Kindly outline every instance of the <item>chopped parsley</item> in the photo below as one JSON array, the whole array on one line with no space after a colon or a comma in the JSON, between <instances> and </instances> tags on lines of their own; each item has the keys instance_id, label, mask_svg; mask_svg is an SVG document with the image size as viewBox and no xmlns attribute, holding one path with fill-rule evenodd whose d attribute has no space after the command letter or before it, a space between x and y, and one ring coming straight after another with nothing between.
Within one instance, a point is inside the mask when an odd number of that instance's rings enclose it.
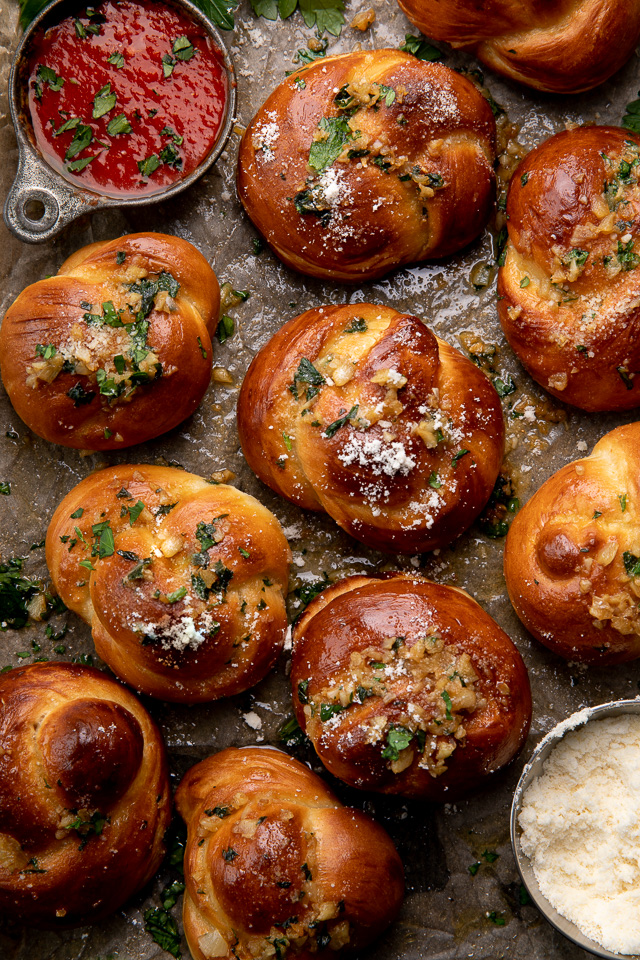
<instances>
[{"instance_id":1,"label":"chopped parsley","mask_svg":"<svg viewBox=\"0 0 640 960\"><path fill-rule=\"evenodd\" d=\"M400 752L408 747L413 737L413 733L406 728L400 725L391 725L387 733L386 740L386 745L382 752L382 757L391 761L398 761Z\"/></svg>"},{"instance_id":2,"label":"chopped parsley","mask_svg":"<svg viewBox=\"0 0 640 960\"><path fill-rule=\"evenodd\" d=\"M352 419L356 417L359 407L358 405L354 405L350 410L328 425L321 435L326 438L332 438L336 432L348 423Z\"/></svg>"},{"instance_id":3,"label":"chopped parsley","mask_svg":"<svg viewBox=\"0 0 640 960\"><path fill-rule=\"evenodd\" d=\"M634 241L630 239L625 246L619 239L617 249L617 258L622 270L626 272L635 269L640 262L640 256L633 252Z\"/></svg>"},{"instance_id":4,"label":"chopped parsley","mask_svg":"<svg viewBox=\"0 0 640 960\"><path fill-rule=\"evenodd\" d=\"M107 62L113 65L118 69L122 69L125 64L125 59L122 53L118 51L114 51L107 59Z\"/></svg>"},{"instance_id":5,"label":"chopped parsley","mask_svg":"<svg viewBox=\"0 0 640 960\"><path fill-rule=\"evenodd\" d=\"M44 64L38 64L36 71L35 92L36 99L41 99L42 95L43 84L47 84L52 92L59 92L65 82L63 78L56 75L55 71Z\"/></svg>"},{"instance_id":6,"label":"chopped parsley","mask_svg":"<svg viewBox=\"0 0 640 960\"><path fill-rule=\"evenodd\" d=\"M108 83L98 91L94 98L94 103L92 115L94 119L98 119L112 110L116 103L117 97L115 93L111 91L111 84Z\"/></svg>"},{"instance_id":7,"label":"chopped parsley","mask_svg":"<svg viewBox=\"0 0 640 960\"><path fill-rule=\"evenodd\" d=\"M114 136L122 134L131 134L132 128L124 113L117 114L117 116L110 120L107 126L107 131L109 135Z\"/></svg>"},{"instance_id":8,"label":"chopped parsley","mask_svg":"<svg viewBox=\"0 0 640 960\"><path fill-rule=\"evenodd\" d=\"M157 154L154 153L144 159L137 162L138 169L143 177L147 178L153 174L160 166L161 162Z\"/></svg>"},{"instance_id":9,"label":"chopped parsley","mask_svg":"<svg viewBox=\"0 0 640 960\"><path fill-rule=\"evenodd\" d=\"M294 377L293 383L289 387L289 389L296 399L299 399L299 392L300 384L306 384L305 399L308 401L314 397L319 393L318 387L326 382L322 375L307 358L303 357L300 361Z\"/></svg>"},{"instance_id":10,"label":"chopped parsley","mask_svg":"<svg viewBox=\"0 0 640 960\"><path fill-rule=\"evenodd\" d=\"M425 61L434 62L444 59L444 54L436 47L431 43L429 39L409 34L405 35L405 43L399 47L400 50L411 54L417 58Z\"/></svg>"},{"instance_id":11,"label":"chopped parsley","mask_svg":"<svg viewBox=\"0 0 640 960\"><path fill-rule=\"evenodd\" d=\"M359 317L353 319L348 327L347 326L344 330L345 333L356 333L366 332L368 328L367 324L364 318Z\"/></svg>"},{"instance_id":12,"label":"chopped parsley","mask_svg":"<svg viewBox=\"0 0 640 960\"><path fill-rule=\"evenodd\" d=\"M315 141L311 144L309 156L309 166L320 173L332 165L342 152L346 144L358 136L349 125L348 119L344 117L322 117L319 124L319 129L327 135L325 139Z\"/></svg>"},{"instance_id":13,"label":"chopped parsley","mask_svg":"<svg viewBox=\"0 0 640 960\"><path fill-rule=\"evenodd\" d=\"M234 335L235 329L234 319L228 315L222 315L216 329L216 336L221 344Z\"/></svg>"},{"instance_id":14,"label":"chopped parsley","mask_svg":"<svg viewBox=\"0 0 640 960\"><path fill-rule=\"evenodd\" d=\"M452 468L457 469L458 464L463 457L469 454L470 451L467 449L462 449L452 458Z\"/></svg>"},{"instance_id":15,"label":"chopped parsley","mask_svg":"<svg viewBox=\"0 0 640 960\"><path fill-rule=\"evenodd\" d=\"M630 577L640 577L640 557L636 556L628 551L623 552L623 561L626 573Z\"/></svg>"},{"instance_id":16,"label":"chopped parsley","mask_svg":"<svg viewBox=\"0 0 640 960\"><path fill-rule=\"evenodd\" d=\"M0 563L0 631L4 631L9 628L14 629L19 629L27 623L29 616L27 605L30 599L39 592L41 586L39 581L30 580L22 575L23 558L11 558L5 563Z\"/></svg>"},{"instance_id":17,"label":"chopped parsley","mask_svg":"<svg viewBox=\"0 0 640 960\"><path fill-rule=\"evenodd\" d=\"M71 398L74 402L74 406L77 407L91 403L96 395L95 391L87 390L86 391L79 380L74 386L67 391L67 396Z\"/></svg>"},{"instance_id":18,"label":"chopped parsley","mask_svg":"<svg viewBox=\"0 0 640 960\"><path fill-rule=\"evenodd\" d=\"M7 496L11 495L11 485L9 481L0 481L0 494Z\"/></svg>"},{"instance_id":19,"label":"chopped parsley","mask_svg":"<svg viewBox=\"0 0 640 960\"><path fill-rule=\"evenodd\" d=\"M159 908L152 908L144 912L145 928L147 932L158 945L178 960L182 955L181 940L176 921L166 910Z\"/></svg>"}]
</instances>

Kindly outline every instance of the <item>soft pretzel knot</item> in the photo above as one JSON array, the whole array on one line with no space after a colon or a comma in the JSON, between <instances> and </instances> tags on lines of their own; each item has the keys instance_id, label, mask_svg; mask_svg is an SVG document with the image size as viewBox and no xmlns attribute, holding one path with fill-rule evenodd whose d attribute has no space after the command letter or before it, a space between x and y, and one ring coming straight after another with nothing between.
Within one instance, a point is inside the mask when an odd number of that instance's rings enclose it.
<instances>
[{"instance_id":1,"label":"soft pretzel knot","mask_svg":"<svg viewBox=\"0 0 640 960\"><path fill-rule=\"evenodd\" d=\"M449 543L470 525L489 497L502 463L504 425L499 398L486 376L457 351L431 333L421 320L386 307L360 303L348 306L315 308L286 323L255 357L244 380L238 403L238 429L245 457L258 476L281 495L306 509L326 511L347 533L371 547L410 553L432 549Z\"/></svg>"},{"instance_id":2,"label":"soft pretzel knot","mask_svg":"<svg viewBox=\"0 0 640 960\"><path fill-rule=\"evenodd\" d=\"M469 244L487 224L494 196L495 123L489 104L472 83L444 66L425 62L396 50L362 51L325 59L298 71L278 86L251 121L239 149L238 192L249 216L287 266L313 276L352 282L375 278L400 265L451 254Z\"/></svg>"},{"instance_id":3,"label":"soft pretzel knot","mask_svg":"<svg viewBox=\"0 0 640 960\"><path fill-rule=\"evenodd\" d=\"M48 441L72 447L99 450L125 447L148 440L172 428L194 412L209 384L212 358L212 341L219 310L219 286L213 270L195 247L182 239L161 234L134 234L111 241L91 244L71 256L54 276L36 282L25 289L7 311L0 330L0 367L5 388L17 413L33 431Z\"/></svg>"},{"instance_id":4,"label":"soft pretzel knot","mask_svg":"<svg viewBox=\"0 0 640 960\"><path fill-rule=\"evenodd\" d=\"M593 88L611 77L630 57L640 37L640 7L636 0L398 0L399 5L410 21L432 39L449 42L453 47L467 50L496 72L539 90L560 93L575 93Z\"/></svg>"},{"instance_id":5,"label":"soft pretzel knot","mask_svg":"<svg viewBox=\"0 0 640 960\"><path fill-rule=\"evenodd\" d=\"M519 513L507 536L504 559L505 578L512 604L526 628L544 645L566 659L606 664L631 660L640 656L640 423L631 423L609 432L596 444L590 456L568 464L547 480Z\"/></svg>"},{"instance_id":6,"label":"soft pretzel knot","mask_svg":"<svg viewBox=\"0 0 640 960\"><path fill-rule=\"evenodd\" d=\"M61 599L91 626L97 653L119 677L146 694L177 702L204 702L243 691L264 677L282 649L287 623L284 601L288 582L289 547L277 519L255 499L227 485L215 485L179 469L141 465L125 465L98 471L79 483L59 505L49 526L46 543L47 564Z\"/></svg>"},{"instance_id":7,"label":"soft pretzel knot","mask_svg":"<svg viewBox=\"0 0 640 960\"><path fill-rule=\"evenodd\" d=\"M534 379L556 397L589 411L624 410L640 405L640 313L640 231L636 225L640 211L640 137L627 130L609 127L585 127L557 134L530 153L517 170L510 184L507 206L509 239L504 266L498 271L499 316L508 341Z\"/></svg>"},{"instance_id":8,"label":"soft pretzel knot","mask_svg":"<svg viewBox=\"0 0 640 960\"><path fill-rule=\"evenodd\" d=\"M403 867L387 833L364 813L343 807L321 779L296 760L272 748L243 748L230 748L199 763L188 772L176 792L176 806L189 827L184 866L186 888L183 909L184 930L193 959L268 960L272 957L306 959L335 957L337 952L351 953L374 941L396 916L403 896Z\"/></svg>"},{"instance_id":9,"label":"soft pretzel knot","mask_svg":"<svg viewBox=\"0 0 640 960\"><path fill-rule=\"evenodd\" d=\"M44 926L69 926L93 922L117 910L134 893L143 887L158 869L164 853L163 837L172 815L164 745L160 733L141 703L125 687L94 669L68 663L49 663L17 668L0 678L0 913Z\"/></svg>"},{"instance_id":10,"label":"soft pretzel knot","mask_svg":"<svg viewBox=\"0 0 640 960\"><path fill-rule=\"evenodd\" d=\"M294 629L291 675L296 716L328 770L353 787L437 801L451 800L477 789L486 778L516 757L527 737L531 715L531 696L527 670L513 642L466 592L411 575L395 574L384 577L352 576L329 587L310 604Z\"/></svg>"}]
</instances>

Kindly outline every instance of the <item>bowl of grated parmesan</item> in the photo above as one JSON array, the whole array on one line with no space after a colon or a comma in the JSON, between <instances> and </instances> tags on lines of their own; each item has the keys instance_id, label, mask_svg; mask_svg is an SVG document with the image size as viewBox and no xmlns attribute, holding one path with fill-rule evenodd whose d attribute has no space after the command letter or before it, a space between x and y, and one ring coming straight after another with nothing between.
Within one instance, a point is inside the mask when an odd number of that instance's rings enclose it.
<instances>
[{"instance_id":1,"label":"bowl of grated parmesan","mask_svg":"<svg viewBox=\"0 0 640 960\"><path fill-rule=\"evenodd\" d=\"M640 957L640 737L640 698L612 702L581 710L560 723L540 741L521 776L514 795L511 814L511 840L518 869L528 893L545 918L568 939L593 955L612 959Z\"/></svg>"}]
</instances>

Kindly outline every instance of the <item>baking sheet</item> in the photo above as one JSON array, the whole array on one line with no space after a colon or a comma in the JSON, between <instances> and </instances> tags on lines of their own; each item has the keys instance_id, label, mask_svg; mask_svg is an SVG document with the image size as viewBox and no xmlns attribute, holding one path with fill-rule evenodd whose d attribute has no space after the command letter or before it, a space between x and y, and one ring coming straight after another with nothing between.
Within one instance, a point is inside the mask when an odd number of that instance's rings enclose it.
<instances>
[{"instance_id":1,"label":"baking sheet","mask_svg":"<svg viewBox=\"0 0 640 960\"><path fill-rule=\"evenodd\" d=\"M25 573L47 577L41 543L54 508L71 487L97 468L122 462L175 463L206 477L228 468L239 488L258 497L281 520L293 550L291 589L326 572L333 578L356 572L409 569L468 590L517 643L530 672L535 712L529 739L521 758L476 797L444 807L361 793L332 782L342 800L367 810L381 821L395 841L406 867L407 894L399 920L367 954L370 960L489 960L531 958L575 960L589 956L556 933L530 904L524 904L507 834L510 802L520 772L535 743L559 720L584 706L639 694L639 662L601 670L563 662L535 643L521 627L507 600L502 571L503 540L491 541L475 526L447 550L411 558L386 555L360 547L330 521L290 506L261 484L244 463L235 429L235 406L242 377L255 353L285 321L304 310L325 303L372 301L422 316L436 333L460 348L460 335L469 332L498 348L493 366L504 379L513 375L518 390L503 400L508 427L508 462L514 470L518 495L522 503L557 469L587 451L607 431L637 415L588 415L550 400L522 369L502 337L495 309L495 285L477 292L469 279L475 264L493 261L491 232L487 230L471 248L448 260L397 271L382 280L353 288L304 278L287 269L267 250L255 256L252 241L257 235L237 200L234 184L239 133L234 133L213 170L189 191L167 203L139 209L99 212L75 222L58 238L42 245L23 245L0 224L0 316L26 284L56 271L65 257L83 245L140 230L162 230L192 241L212 263L220 279L252 293L235 311L237 334L223 345L215 344L214 364L230 371L235 383L227 387L212 384L196 414L176 430L150 443L119 453L89 455L50 445L32 434L16 416L0 384L0 479L11 482L11 496L0 496L0 560L26 555ZM194 762L228 745L278 744L278 728L292 714L285 653L274 672L251 691L223 702L187 707L145 700L165 735L175 782ZM143 912L154 905L169 874L162 872L146 890L105 923L62 933L40 932L4 923L0 927L1 960L142 960L168 957L144 931ZM485 73L487 87L520 128L519 140L528 150L569 122L619 123L627 103L636 98L640 80L638 53L614 79L592 93L563 98L538 95ZM238 79L238 125L246 125L266 96L293 66L292 57L314 34L297 14L283 23L257 20L244 0L236 14L236 31L224 34L235 61ZM355 48L398 47L413 29L392 0L347 0L346 23L340 38L329 38L329 54ZM70 612L49 621L56 632L69 625L63 641L48 640L43 623L0 634L0 667L31 662L36 656L67 660L93 651L88 627ZM18 41L17 0L0 0L0 196L4 199L17 168L17 151L8 112L6 89L11 54ZM371 6L377 17L365 34L348 26L355 13ZM469 56L447 52L448 66L478 66ZM52 652L60 641L67 647L65 657ZM511 419L514 403L527 417ZM473 876L468 868L479 860L481 866Z\"/></svg>"}]
</instances>

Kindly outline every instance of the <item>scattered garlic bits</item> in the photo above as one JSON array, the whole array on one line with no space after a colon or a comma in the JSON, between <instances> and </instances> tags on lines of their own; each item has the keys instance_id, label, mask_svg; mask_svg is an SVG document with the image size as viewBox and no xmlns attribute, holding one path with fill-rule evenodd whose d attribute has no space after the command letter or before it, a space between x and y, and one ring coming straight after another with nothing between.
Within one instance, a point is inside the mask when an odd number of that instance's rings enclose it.
<instances>
[{"instance_id":1,"label":"scattered garlic bits","mask_svg":"<svg viewBox=\"0 0 640 960\"><path fill-rule=\"evenodd\" d=\"M172 467L123 466L97 472L69 492L56 511L47 535L47 559L52 577L64 602L90 624L97 652L119 677L146 694L177 702L204 702L245 690L266 675L282 648L287 624L284 600L288 581L289 547L276 518L253 498L224 484L214 483Z\"/></svg>"},{"instance_id":2,"label":"scattered garlic bits","mask_svg":"<svg viewBox=\"0 0 640 960\"><path fill-rule=\"evenodd\" d=\"M409 575L396 574L378 578L354 576L328 587L318 598L312 601L293 630L292 686L297 719L329 771L354 787L433 800L452 800L477 786L483 778L506 763L519 751L527 732L531 709L527 672L514 645L487 614L464 592Z\"/></svg>"},{"instance_id":3,"label":"scattered garlic bits","mask_svg":"<svg viewBox=\"0 0 640 960\"><path fill-rule=\"evenodd\" d=\"M479 702L473 685L478 678L468 655L460 653L454 644L446 647L438 635L427 635L408 646L403 636L385 638L379 646L351 653L348 674L340 677L340 683L326 686L305 705L304 712L308 718L319 717L322 723L340 727L340 714L354 705L363 704L369 697L379 697L384 702L391 694L397 714L396 722L391 722L384 715L375 715L363 723L366 743L383 745L382 756L395 775L409 768L417 755L419 764L435 778L446 772L448 759L465 736L464 718L474 714ZM396 695L397 688L402 688L402 695ZM303 690L297 694L305 699Z\"/></svg>"},{"instance_id":4,"label":"scattered garlic bits","mask_svg":"<svg viewBox=\"0 0 640 960\"><path fill-rule=\"evenodd\" d=\"M349 535L370 546L413 554L449 543L471 524L489 498L502 461L504 426L499 398L488 380L471 362L430 332L421 320L386 307L360 303L348 306L315 308L287 323L256 356L243 382L238 404L238 429L245 458L260 478L279 493L305 509L326 511Z\"/></svg>"},{"instance_id":5,"label":"scattered garlic bits","mask_svg":"<svg viewBox=\"0 0 640 960\"><path fill-rule=\"evenodd\" d=\"M32 430L49 441L86 450L116 449L143 442L171 429L194 412L209 384L212 358L211 340L218 319L219 283L205 258L187 241L160 234L137 234L91 245L70 256L57 273L26 288L7 311L0 334L0 365L4 385L17 412Z\"/></svg>"},{"instance_id":6,"label":"scattered garlic bits","mask_svg":"<svg viewBox=\"0 0 640 960\"><path fill-rule=\"evenodd\" d=\"M522 508L511 525L505 548L505 580L514 609L528 630L543 644L567 660L606 664L628 661L640 657L640 487L638 483L640 450L640 423L630 423L608 433L596 444L590 456L570 463L554 474Z\"/></svg>"},{"instance_id":7,"label":"scattered garlic bits","mask_svg":"<svg viewBox=\"0 0 640 960\"><path fill-rule=\"evenodd\" d=\"M489 103L470 81L441 65L422 61L400 50L356 51L299 68L272 93L247 128L239 153L238 192L248 214L286 264L304 273L328 279L356 282L376 278L399 265L448 255L461 249L478 236L489 218L495 187L494 170L496 127Z\"/></svg>"},{"instance_id":8,"label":"scattered garlic bits","mask_svg":"<svg viewBox=\"0 0 640 960\"><path fill-rule=\"evenodd\" d=\"M589 721L579 729L569 731L555 747L543 767L543 771L525 791L518 820L522 832L520 839L522 851L529 858L541 892L561 915L577 925L582 933L607 950L626 955L640 953L640 891L637 880L640 867L640 837L637 812L640 801L640 716L632 714Z\"/></svg>"},{"instance_id":9,"label":"scattered garlic bits","mask_svg":"<svg viewBox=\"0 0 640 960\"><path fill-rule=\"evenodd\" d=\"M509 239L503 253L498 278L498 311L507 339L533 378L557 398L589 411L626 410L640 405L640 387L635 375L640 368L640 235L637 225L637 212L640 208L640 137L629 130L611 127L577 127L555 135L532 151L514 173L508 193L507 210Z\"/></svg>"},{"instance_id":10,"label":"scattered garlic bits","mask_svg":"<svg viewBox=\"0 0 640 960\"><path fill-rule=\"evenodd\" d=\"M403 867L392 843L382 828L360 811L344 808L318 777L294 759L272 748L227 749L191 768L176 791L176 805L188 828L185 861L184 931L192 954L200 958L235 957L239 960L289 960L298 956L332 956L366 947L377 940L398 912L403 894Z\"/></svg>"}]
</instances>

